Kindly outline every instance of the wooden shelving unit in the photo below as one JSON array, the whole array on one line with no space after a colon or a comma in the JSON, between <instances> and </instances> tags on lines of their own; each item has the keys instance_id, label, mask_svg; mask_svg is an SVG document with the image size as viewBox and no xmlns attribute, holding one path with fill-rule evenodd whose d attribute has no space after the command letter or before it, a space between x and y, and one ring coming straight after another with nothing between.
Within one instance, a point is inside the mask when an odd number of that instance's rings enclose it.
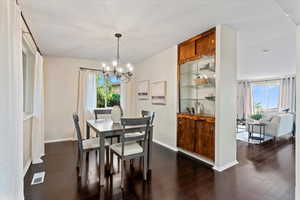
<instances>
[{"instance_id":1,"label":"wooden shelving unit","mask_svg":"<svg viewBox=\"0 0 300 200\"><path fill-rule=\"evenodd\" d=\"M215 76L215 67L210 63L215 63L215 53L216 29L214 28L185 41L178 45L178 80L179 112L177 115L177 146L186 151L196 154L213 162L215 155L215 123L214 112L210 112L204 106L214 108L214 98L208 98L215 94L215 84L214 80ZM210 82L206 84L197 85L193 80L202 76L207 78ZM199 113L199 104L204 108Z\"/></svg>"}]
</instances>

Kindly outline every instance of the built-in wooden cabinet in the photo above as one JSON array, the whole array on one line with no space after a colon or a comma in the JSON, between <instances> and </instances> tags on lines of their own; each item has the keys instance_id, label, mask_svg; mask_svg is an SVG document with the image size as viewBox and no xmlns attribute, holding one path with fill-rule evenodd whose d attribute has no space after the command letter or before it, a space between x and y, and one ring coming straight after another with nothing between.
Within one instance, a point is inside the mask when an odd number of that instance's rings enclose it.
<instances>
[{"instance_id":1,"label":"built-in wooden cabinet","mask_svg":"<svg viewBox=\"0 0 300 200\"><path fill-rule=\"evenodd\" d=\"M193 42L189 42L184 44L180 46L180 55L179 53L180 60L188 60L194 58L196 54L194 53L196 53L195 42L191 41Z\"/></svg>"},{"instance_id":2,"label":"built-in wooden cabinet","mask_svg":"<svg viewBox=\"0 0 300 200\"><path fill-rule=\"evenodd\" d=\"M194 137L195 139L195 133L196 129L195 128L196 126L195 121L187 117L179 117L178 120L178 124L177 128L178 128L177 140L178 146L184 149L185 150L193 152L195 148L195 142Z\"/></svg>"},{"instance_id":3,"label":"built-in wooden cabinet","mask_svg":"<svg viewBox=\"0 0 300 200\"><path fill-rule=\"evenodd\" d=\"M214 118L210 116L206 116L187 114L177 114L177 146L187 151L198 154L208 159L213 161L214 159Z\"/></svg>"},{"instance_id":4,"label":"built-in wooden cabinet","mask_svg":"<svg viewBox=\"0 0 300 200\"><path fill-rule=\"evenodd\" d=\"M195 153L209 160L214 161L215 153L215 131L214 104L216 96L215 95L215 80L216 74L215 67L216 37L215 28L213 28L186 41L185 41L178 45L178 77L179 111L177 115L177 145L179 148L189 152ZM196 82L201 79L205 79L203 85Z\"/></svg>"},{"instance_id":5,"label":"built-in wooden cabinet","mask_svg":"<svg viewBox=\"0 0 300 200\"><path fill-rule=\"evenodd\" d=\"M178 58L179 64L182 64L186 62L195 60L200 58L204 56L214 56L215 54L215 43L216 39L215 28L212 29L196 36L186 41L185 41L178 45Z\"/></svg>"}]
</instances>

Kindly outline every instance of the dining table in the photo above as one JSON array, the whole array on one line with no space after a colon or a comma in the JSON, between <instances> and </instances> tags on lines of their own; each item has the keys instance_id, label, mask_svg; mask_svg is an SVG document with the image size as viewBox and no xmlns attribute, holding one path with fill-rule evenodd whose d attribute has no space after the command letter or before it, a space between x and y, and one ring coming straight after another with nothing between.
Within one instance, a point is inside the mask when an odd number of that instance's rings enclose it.
<instances>
[{"instance_id":1,"label":"dining table","mask_svg":"<svg viewBox=\"0 0 300 200\"><path fill-rule=\"evenodd\" d=\"M89 140L90 136L91 129L95 131L97 136L98 138L99 136L100 143L99 164L99 174L100 186L103 186L105 183L105 176L104 178L105 170L105 163L104 159L105 155L105 139L106 137L117 136L121 136L122 133L123 135L123 126L119 123L113 123L112 119L107 119L87 120L86 123L86 134L87 140L88 138ZM149 125L148 145L148 162L148 173L151 173L152 168L151 164L152 158L152 153L153 131L153 125ZM125 128L126 130L130 130L130 132L140 132L145 127L137 126L126 126Z\"/></svg>"}]
</instances>

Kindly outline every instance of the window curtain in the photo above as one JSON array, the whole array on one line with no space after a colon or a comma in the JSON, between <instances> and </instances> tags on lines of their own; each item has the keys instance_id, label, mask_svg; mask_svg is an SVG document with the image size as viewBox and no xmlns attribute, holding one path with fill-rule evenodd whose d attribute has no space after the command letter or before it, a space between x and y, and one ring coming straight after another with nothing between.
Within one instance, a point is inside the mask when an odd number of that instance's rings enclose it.
<instances>
[{"instance_id":1,"label":"window curtain","mask_svg":"<svg viewBox=\"0 0 300 200\"><path fill-rule=\"evenodd\" d=\"M286 77L281 79L281 84L280 82L281 87L280 92L280 110L289 109L290 112L296 112L296 77L294 76L289 76L291 77Z\"/></svg>"},{"instance_id":2,"label":"window curtain","mask_svg":"<svg viewBox=\"0 0 300 200\"><path fill-rule=\"evenodd\" d=\"M133 78L128 82L122 82L121 85L121 96L120 103L123 110L123 114L126 116L133 115L137 114L135 112L135 95L134 82Z\"/></svg>"},{"instance_id":3,"label":"window curtain","mask_svg":"<svg viewBox=\"0 0 300 200\"><path fill-rule=\"evenodd\" d=\"M0 199L11 200L19 200L24 199L23 191L23 86L22 63L22 42L21 19L21 15L19 7L16 5L16 1L10 0L1 0L0 3L0 60L0 91L1 95L0 102L0 169Z\"/></svg>"},{"instance_id":4,"label":"window curtain","mask_svg":"<svg viewBox=\"0 0 300 200\"><path fill-rule=\"evenodd\" d=\"M94 117L94 109L96 108L97 94L97 90L96 92L97 87L96 80L97 73L92 71L79 71L78 84L78 88L77 109L77 113L79 116L81 131L83 135L81 136L86 139L86 120L93 119ZM74 138L77 138L76 134Z\"/></svg>"},{"instance_id":5,"label":"window curtain","mask_svg":"<svg viewBox=\"0 0 300 200\"><path fill-rule=\"evenodd\" d=\"M35 164L43 162L41 158L44 154L44 90L43 81L44 83L43 76L43 58L37 51L36 54L35 58L34 77L34 89L33 110L32 135L32 163Z\"/></svg>"},{"instance_id":6,"label":"window curtain","mask_svg":"<svg viewBox=\"0 0 300 200\"><path fill-rule=\"evenodd\" d=\"M245 119L249 118L252 113L252 106L251 89L250 82L246 81L240 81L239 80L237 90L238 88L237 95L238 93L237 100L238 104L237 113L238 116L236 117L239 119Z\"/></svg>"}]
</instances>

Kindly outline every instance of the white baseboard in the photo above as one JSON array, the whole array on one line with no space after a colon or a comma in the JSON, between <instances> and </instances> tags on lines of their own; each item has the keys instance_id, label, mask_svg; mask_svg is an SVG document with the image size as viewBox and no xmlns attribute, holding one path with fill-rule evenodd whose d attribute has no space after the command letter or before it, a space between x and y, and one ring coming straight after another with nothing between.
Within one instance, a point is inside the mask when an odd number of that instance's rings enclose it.
<instances>
[{"instance_id":1,"label":"white baseboard","mask_svg":"<svg viewBox=\"0 0 300 200\"><path fill-rule=\"evenodd\" d=\"M178 150L179 149L170 146L159 141L153 139L153 142L158 144L171 150L177 152Z\"/></svg>"},{"instance_id":2,"label":"white baseboard","mask_svg":"<svg viewBox=\"0 0 300 200\"><path fill-rule=\"evenodd\" d=\"M73 136L72 138L67 138L52 140L46 140L45 143L54 143L59 142L70 141L74 141L74 140Z\"/></svg>"},{"instance_id":3,"label":"white baseboard","mask_svg":"<svg viewBox=\"0 0 300 200\"><path fill-rule=\"evenodd\" d=\"M26 163L24 168L23 171L23 176L24 178L30 166L32 161L29 159Z\"/></svg>"},{"instance_id":4,"label":"white baseboard","mask_svg":"<svg viewBox=\"0 0 300 200\"><path fill-rule=\"evenodd\" d=\"M232 162L224 165L222 166L214 166L213 169L219 172L221 172L238 164L239 162L236 160Z\"/></svg>"},{"instance_id":5,"label":"white baseboard","mask_svg":"<svg viewBox=\"0 0 300 200\"><path fill-rule=\"evenodd\" d=\"M38 159L33 159L32 162L32 164L38 164L43 163L43 160L40 158L36 158Z\"/></svg>"},{"instance_id":6,"label":"white baseboard","mask_svg":"<svg viewBox=\"0 0 300 200\"><path fill-rule=\"evenodd\" d=\"M175 148L168 145L159 141L153 139L153 142L158 144L171 150L177 152L179 151L189 156L201 161L213 166L214 164L213 162L200 156L196 155L192 153L191 153L179 148Z\"/></svg>"},{"instance_id":7,"label":"white baseboard","mask_svg":"<svg viewBox=\"0 0 300 200\"><path fill-rule=\"evenodd\" d=\"M213 166L214 164L214 162L203 157L190 152L184 150L180 148L178 150L183 153L198 160L206 163Z\"/></svg>"}]
</instances>

